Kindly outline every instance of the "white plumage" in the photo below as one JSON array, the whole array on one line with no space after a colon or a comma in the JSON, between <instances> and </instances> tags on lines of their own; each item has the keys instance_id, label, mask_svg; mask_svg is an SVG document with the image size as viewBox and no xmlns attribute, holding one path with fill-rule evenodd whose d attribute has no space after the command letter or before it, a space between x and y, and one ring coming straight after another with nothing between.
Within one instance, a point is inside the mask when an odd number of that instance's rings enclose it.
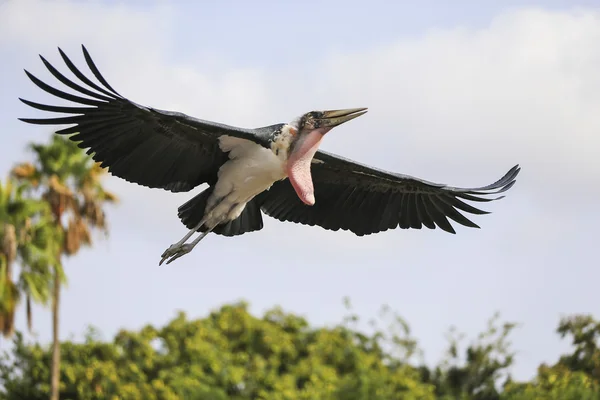
<instances>
[{"instance_id":1,"label":"white plumage","mask_svg":"<svg viewBox=\"0 0 600 400\"><path fill-rule=\"evenodd\" d=\"M229 153L230 160L221 166L218 172L218 180L212 193L207 201L207 210L211 210L205 216L205 224L210 227L214 226L224 221L236 219L242 212L247 202L262 192L270 188L274 182L285 179L287 175L285 164L287 160L287 151L278 151L278 156L271 150L265 148L251 141L224 135L219 138L219 145L221 150ZM283 148L286 144L281 144Z\"/></svg>"}]
</instances>

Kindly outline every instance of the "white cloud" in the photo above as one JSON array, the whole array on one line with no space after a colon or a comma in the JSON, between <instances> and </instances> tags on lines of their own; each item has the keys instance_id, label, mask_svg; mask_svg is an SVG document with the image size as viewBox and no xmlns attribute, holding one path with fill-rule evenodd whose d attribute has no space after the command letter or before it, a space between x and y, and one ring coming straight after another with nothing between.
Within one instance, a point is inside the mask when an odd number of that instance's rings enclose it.
<instances>
[{"instance_id":1,"label":"white cloud","mask_svg":"<svg viewBox=\"0 0 600 400\"><path fill-rule=\"evenodd\" d=\"M424 167L430 178L443 177L447 181L468 184L474 175L491 179L504 168L518 162L524 166L522 180L533 186L536 181L548 186L560 181L562 185L578 185L600 180L600 159L596 156L600 150L600 76L597 72L600 66L600 13L591 11L566 13L526 10L501 15L488 28L472 31L461 29L432 32L420 38L402 39L391 45L360 54L338 55L328 60L322 85L324 92L350 103L368 104L372 109L369 121L374 127L362 145L371 149L370 162L376 162L374 154L384 147L387 167L419 173ZM537 190L557 191L560 187L542 189L538 185ZM358 156L362 147L348 150Z\"/></svg>"},{"instance_id":2,"label":"white cloud","mask_svg":"<svg viewBox=\"0 0 600 400\"><path fill-rule=\"evenodd\" d=\"M154 49L160 51L168 38L173 19L172 8L166 5L157 5L148 9L134 8L119 4L109 7L98 0L82 2L71 0L55 0L51 1L31 0L22 0L16 1L8 0L0 13L0 46L26 46L33 50L43 48L55 49L56 46L72 44L77 45L84 42L97 51L111 52L112 56L123 56L124 60L135 58L141 52L146 55Z\"/></svg>"},{"instance_id":3,"label":"white cloud","mask_svg":"<svg viewBox=\"0 0 600 400\"><path fill-rule=\"evenodd\" d=\"M595 157L600 148L600 77L597 73L600 62L600 14L591 11L553 12L538 10L521 10L498 16L487 28L478 30L434 30L420 37L405 38L363 53L333 55L324 60L315 60L316 76L307 76L302 70L282 71L248 70L241 68L203 69L203 60L184 65L171 62L168 56L168 35L175 22L169 8L161 6L143 12L122 6L110 8L97 3L45 2L27 0L23 3L11 2L0 23L6 33L0 37L17 37L32 50L43 48L46 57L61 64L53 48L59 42L75 60L82 61L77 44L85 43L107 78L117 90L144 104L182 111L199 117L248 126L266 124L291 118L307 109L365 105L371 108L367 116L333 132L325 143L326 147L384 167L456 185L479 185L496 178L514 163L522 163L524 182L549 185L559 179L566 185L582 185L585 180L600 180L600 161Z\"/></svg>"}]
</instances>

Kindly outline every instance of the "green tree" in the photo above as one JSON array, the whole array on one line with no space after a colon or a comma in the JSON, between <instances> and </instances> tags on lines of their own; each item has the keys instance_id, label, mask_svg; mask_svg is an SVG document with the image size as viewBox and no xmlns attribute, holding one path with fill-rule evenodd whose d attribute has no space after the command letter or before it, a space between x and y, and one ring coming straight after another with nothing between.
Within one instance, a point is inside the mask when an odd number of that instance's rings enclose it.
<instances>
[{"instance_id":1,"label":"green tree","mask_svg":"<svg viewBox=\"0 0 600 400\"><path fill-rule=\"evenodd\" d=\"M32 320L31 309L32 300L44 304L48 301L52 270L55 265L59 241L52 228L48 205L44 202L30 197L26 195L26 185L20 185L8 178L4 183L0 182L0 329L5 337L12 335L14 330L15 311L22 297L25 296L27 321L28 328L31 329ZM20 267L20 272L15 280L14 269L17 263Z\"/></svg>"},{"instance_id":2,"label":"green tree","mask_svg":"<svg viewBox=\"0 0 600 400\"><path fill-rule=\"evenodd\" d=\"M522 383L509 382L505 387L500 400L527 400L531 399L548 400L600 400L600 386L593 378L581 371L572 371L562 365L558 364L557 366L551 367L543 365L538 368L538 375L532 382Z\"/></svg>"},{"instance_id":3,"label":"green tree","mask_svg":"<svg viewBox=\"0 0 600 400\"><path fill-rule=\"evenodd\" d=\"M380 334L365 335L342 324L328 328L310 327L306 320L296 315L285 313L279 308L272 309L259 318L250 314L245 303L224 306L202 319L190 320L181 312L162 329L148 325L137 332L120 331L111 342L103 342L94 334L88 334L85 343L63 342L62 396L71 399L146 399L150 400L207 399L273 399L376 400L381 399L434 400L434 386L420 382L420 372L384 349ZM20 336L15 336L15 351L0 366L0 382L5 389L0 399L46 399L49 392L47 381L49 374L48 366L51 355L49 349L36 344L26 345Z\"/></svg>"},{"instance_id":4,"label":"green tree","mask_svg":"<svg viewBox=\"0 0 600 400\"><path fill-rule=\"evenodd\" d=\"M30 148L36 157L34 163L24 163L15 167L12 172L13 176L31 185L41 192L41 197L50 207L55 229L63 239L57 257L56 265L61 266L62 256L71 256L77 253L82 246L92 245L91 229L98 229L107 232L107 227L104 209L106 203L116 201L116 196L103 188L101 178L105 171L78 147L75 142L57 135L52 135L49 144L31 144ZM53 341L51 380L51 400L59 400L60 370L59 313L61 284L65 282L65 276L59 267L54 270L52 293Z\"/></svg>"},{"instance_id":5,"label":"green tree","mask_svg":"<svg viewBox=\"0 0 600 400\"><path fill-rule=\"evenodd\" d=\"M561 319L556 332L563 338L570 336L574 348L572 352L561 356L557 363L552 366L542 364L538 369L537 377L531 382L522 383L512 382L507 385L502 400L514 400L527 399L532 397L551 400L600 400L600 350L597 345L600 337L600 323L590 315L573 315Z\"/></svg>"},{"instance_id":6,"label":"green tree","mask_svg":"<svg viewBox=\"0 0 600 400\"><path fill-rule=\"evenodd\" d=\"M500 379L504 377L509 378L508 371L514 361L514 353L510 348L508 337L517 325L513 323L507 323L499 324L499 314L495 314L488 322L487 330L478 335L477 340L466 348L463 355L460 350L460 342L464 339L464 335L460 334L452 327L447 337L450 342L446 358L432 371L424 368L424 380L435 385L437 395L442 399L496 400L500 399Z\"/></svg>"},{"instance_id":7,"label":"green tree","mask_svg":"<svg viewBox=\"0 0 600 400\"><path fill-rule=\"evenodd\" d=\"M579 371L594 379L596 382L600 383L600 348L598 347L600 338L600 321L595 320L591 315L576 315L568 317L562 318L557 331L562 338L569 336L572 338L572 344L575 348L572 354L562 356L558 363L572 371Z\"/></svg>"}]
</instances>

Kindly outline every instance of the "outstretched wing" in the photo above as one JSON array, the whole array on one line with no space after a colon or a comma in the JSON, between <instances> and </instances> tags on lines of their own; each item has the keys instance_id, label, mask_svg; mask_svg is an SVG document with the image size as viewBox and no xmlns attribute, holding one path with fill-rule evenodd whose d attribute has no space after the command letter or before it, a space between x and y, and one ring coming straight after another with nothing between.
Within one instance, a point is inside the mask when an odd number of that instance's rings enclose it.
<instances>
[{"instance_id":1,"label":"outstretched wing","mask_svg":"<svg viewBox=\"0 0 600 400\"><path fill-rule=\"evenodd\" d=\"M518 165L509 170L506 175L496 182L487 186L476 188L457 188L425 181L417 178L376 169L320 150L315 156L311 168L315 191L316 204L308 206L301 202L288 180L278 182L263 194L262 210L268 215L280 220L310 225L317 225L329 230L349 230L360 236L397 228L406 229L410 228L419 229L424 226L433 230L437 226L443 230L451 233L455 231L448 218L462 225L480 228L459 211L472 214L488 214L464 201L487 202L504 197L487 198L483 196L502 193L512 187L520 170Z\"/></svg>"},{"instance_id":2,"label":"outstretched wing","mask_svg":"<svg viewBox=\"0 0 600 400\"><path fill-rule=\"evenodd\" d=\"M160 188L174 192L188 191L203 183L213 184L217 177L217 171L228 158L220 149L217 140L222 134L257 141L254 131L197 119L181 113L160 110L139 105L123 97L112 88L102 76L92 60L86 48L82 46L83 53L88 66L101 85L93 82L79 70L60 48L58 49L66 65L85 87L67 78L41 56L43 63L54 77L80 95L67 93L50 86L26 71L27 76L41 89L55 96L88 107L69 107L46 105L20 99L24 103L34 108L45 111L72 114L66 117L42 119L20 118L25 122L44 125L76 124L55 133L66 135L73 134L70 139L79 143L79 148L89 148L88 153L116 176L147 187Z\"/></svg>"}]
</instances>

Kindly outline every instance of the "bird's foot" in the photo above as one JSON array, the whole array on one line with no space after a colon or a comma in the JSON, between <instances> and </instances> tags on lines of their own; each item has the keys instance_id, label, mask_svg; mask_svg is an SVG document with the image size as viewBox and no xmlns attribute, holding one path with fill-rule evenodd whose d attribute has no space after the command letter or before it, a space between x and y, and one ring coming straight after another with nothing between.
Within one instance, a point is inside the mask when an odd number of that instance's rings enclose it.
<instances>
[{"instance_id":1,"label":"bird's foot","mask_svg":"<svg viewBox=\"0 0 600 400\"><path fill-rule=\"evenodd\" d=\"M173 244L166 250L165 250L161 256L161 261L159 262L159 266L163 264L167 260L166 264L168 264L184 255L188 253L193 249L194 245L192 244L183 244L179 245L177 244Z\"/></svg>"}]
</instances>

